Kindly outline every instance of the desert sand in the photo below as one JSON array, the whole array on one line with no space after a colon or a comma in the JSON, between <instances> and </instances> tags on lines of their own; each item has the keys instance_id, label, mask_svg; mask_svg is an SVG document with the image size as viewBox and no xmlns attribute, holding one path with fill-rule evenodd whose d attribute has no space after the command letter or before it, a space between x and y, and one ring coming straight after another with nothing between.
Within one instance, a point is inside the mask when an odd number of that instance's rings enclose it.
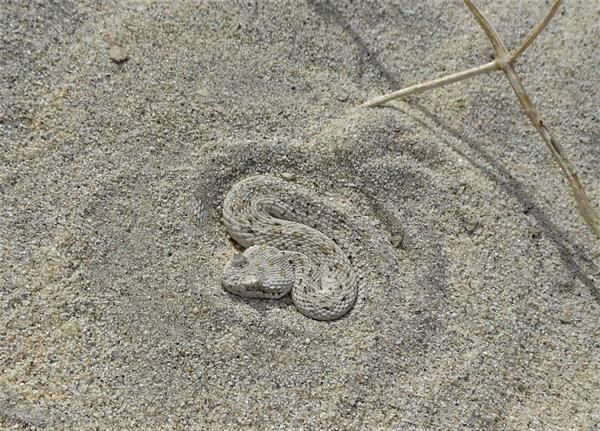
<instances>
[{"instance_id":1,"label":"desert sand","mask_svg":"<svg viewBox=\"0 0 600 431\"><path fill-rule=\"evenodd\" d=\"M600 425L600 244L579 215L567 185L501 73L480 76L378 108L360 108L361 103L392 90L491 61L494 50L461 1L286 2L112 1L1 2L0 12L0 429L418 429L597 429ZM317 322L301 315L289 300L251 300L235 297L221 288L221 269L237 250L221 222L222 199L236 181L256 173L289 178L371 220L385 244L356 263L368 269L357 304L349 314L333 322ZM569 0L516 66L545 120L577 168L594 204L600 209L600 6L596 1ZM517 47L550 6L543 0L479 1L479 5L511 48Z\"/></svg>"}]
</instances>

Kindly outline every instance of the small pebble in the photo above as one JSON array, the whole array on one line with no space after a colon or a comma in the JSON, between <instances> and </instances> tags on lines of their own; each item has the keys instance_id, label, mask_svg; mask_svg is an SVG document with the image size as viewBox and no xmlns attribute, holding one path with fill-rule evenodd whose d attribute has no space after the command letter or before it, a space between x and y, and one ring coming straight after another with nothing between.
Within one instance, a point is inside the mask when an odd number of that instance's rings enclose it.
<instances>
[{"instance_id":1,"label":"small pebble","mask_svg":"<svg viewBox=\"0 0 600 431\"><path fill-rule=\"evenodd\" d=\"M116 63L121 63L127 61L129 58L127 51L123 48L119 46L115 45L114 45L110 48L109 53L109 55L112 61Z\"/></svg>"}]
</instances>

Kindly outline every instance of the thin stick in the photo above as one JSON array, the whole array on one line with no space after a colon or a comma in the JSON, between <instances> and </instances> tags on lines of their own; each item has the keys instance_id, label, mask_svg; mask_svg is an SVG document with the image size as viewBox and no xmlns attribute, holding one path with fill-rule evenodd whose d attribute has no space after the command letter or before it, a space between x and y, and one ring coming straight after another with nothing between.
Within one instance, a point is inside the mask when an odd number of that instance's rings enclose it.
<instances>
[{"instance_id":1,"label":"thin stick","mask_svg":"<svg viewBox=\"0 0 600 431\"><path fill-rule=\"evenodd\" d=\"M372 107L380 105L394 99L407 96L411 94L418 94L429 89L439 87L474 76L500 69L495 61L492 62L463 71L432 80L421 83L378 97L367 102L362 105L364 107Z\"/></svg>"},{"instance_id":2,"label":"thin stick","mask_svg":"<svg viewBox=\"0 0 600 431\"><path fill-rule=\"evenodd\" d=\"M555 0L551 8L542 21L536 26L525 40L521 45L510 57L509 63L514 64L519 57L523 54L534 41L537 37L546 27L558 10L561 4L561 0Z\"/></svg>"},{"instance_id":3,"label":"thin stick","mask_svg":"<svg viewBox=\"0 0 600 431\"><path fill-rule=\"evenodd\" d=\"M560 168L563 175L567 180L572 190L580 212L587 224L597 237L600 238L600 218L591 203L579 178L571 161L565 156L561 147L556 139L551 133L544 123L541 117L527 93L520 79L510 64L506 69L503 69L522 107L529 119L540 135Z\"/></svg>"},{"instance_id":4,"label":"thin stick","mask_svg":"<svg viewBox=\"0 0 600 431\"><path fill-rule=\"evenodd\" d=\"M490 40L496 55L496 60L500 62L501 64L507 61L509 56L505 46L495 29L487 19L480 11L472 0L464 0L465 3Z\"/></svg>"},{"instance_id":5,"label":"thin stick","mask_svg":"<svg viewBox=\"0 0 600 431\"><path fill-rule=\"evenodd\" d=\"M580 181L573 165L563 152L562 148L546 126L512 65L507 51L494 28L481 12L472 0L463 0L490 40L494 48L498 64L508 79L525 113L542 138L560 168L563 175L567 180L572 190L580 212L586 222L595 235L600 239L600 218L591 203Z\"/></svg>"}]
</instances>

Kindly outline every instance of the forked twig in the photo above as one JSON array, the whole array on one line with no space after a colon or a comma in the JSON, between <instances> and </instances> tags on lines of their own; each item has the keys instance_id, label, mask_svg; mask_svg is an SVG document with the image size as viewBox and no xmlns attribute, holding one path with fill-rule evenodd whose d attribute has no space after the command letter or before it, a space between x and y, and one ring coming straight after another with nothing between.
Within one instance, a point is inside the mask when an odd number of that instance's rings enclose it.
<instances>
[{"instance_id":1,"label":"forked twig","mask_svg":"<svg viewBox=\"0 0 600 431\"><path fill-rule=\"evenodd\" d=\"M472 0L464 0L470 10L491 41L495 51L497 60L501 69L508 79L522 107L529 119L540 135L556 161L572 189L581 214L594 234L600 239L600 219L592 206L586 193L570 160L564 156L562 149L543 121L510 61L510 56L492 25L481 13ZM524 45L525 48L532 42L528 39ZM557 7L553 7L550 13L555 13Z\"/></svg>"},{"instance_id":2,"label":"forked twig","mask_svg":"<svg viewBox=\"0 0 600 431\"><path fill-rule=\"evenodd\" d=\"M477 75L502 69L495 59L494 61L463 71L421 83L369 100L362 105L364 107L372 107L377 106L397 98L405 97L411 94L418 94L429 89L443 86L451 83L460 81ZM532 31L517 50L510 57L509 62L514 64L545 28L557 11L561 3L561 0L556 0L547 14L544 18Z\"/></svg>"},{"instance_id":3,"label":"forked twig","mask_svg":"<svg viewBox=\"0 0 600 431\"><path fill-rule=\"evenodd\" d=\"M495 29L472 0L463 0L492 43L496 57L494 61L480 66L440 78L415 85L371 100L363 104L363 106L376 106L397 98L420 93L428 89L439 87L490 71L502 70L509 81L525 113L542 138L572 189L580 212L586 222L595 235L600 239L600 218L591 203L570 160L566 157L557 141L546 126L523 85L513 66L517 60L521 56L548 24L559 8L562 0L555 0L551 8L542 21L534 28L530 34L515 52L511 55L507 50Z\"/></svg>"}]
</instances>

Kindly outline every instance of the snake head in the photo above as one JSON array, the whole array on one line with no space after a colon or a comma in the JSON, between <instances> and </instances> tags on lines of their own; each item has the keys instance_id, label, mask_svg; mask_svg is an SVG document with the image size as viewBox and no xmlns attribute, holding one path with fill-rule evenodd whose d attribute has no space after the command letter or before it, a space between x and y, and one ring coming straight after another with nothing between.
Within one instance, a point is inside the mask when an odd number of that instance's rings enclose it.
<instances>
[{"instance_id":1,"label":"snake head","mask_svg":"<svg viewBox=\"0 0 600 431\"><path fill-rule=\"evenodd\" d=\"M273 247L262 245L249 247L243 254L236 254L224 268L222 282L224 288L231 293L239 296L253 298L279 298L286 295L292 288L294 280L293 268L288 260L282 252Z\"/></svg>"}]
</instances>

